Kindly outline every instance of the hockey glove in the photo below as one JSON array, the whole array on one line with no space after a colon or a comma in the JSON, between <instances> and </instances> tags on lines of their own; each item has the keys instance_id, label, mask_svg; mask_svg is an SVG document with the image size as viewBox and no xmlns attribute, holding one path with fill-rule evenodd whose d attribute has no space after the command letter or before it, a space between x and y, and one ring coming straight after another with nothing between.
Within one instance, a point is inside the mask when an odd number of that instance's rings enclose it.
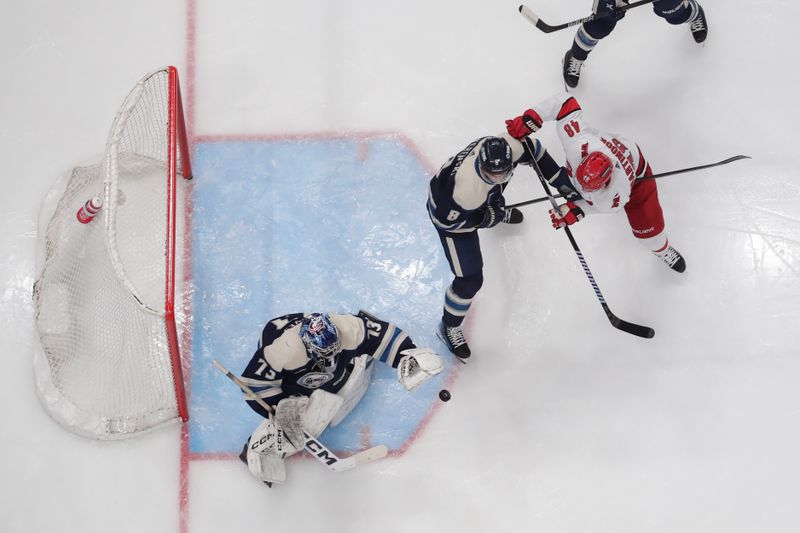
<instances>
[{"instance_id":1,"label":"hockey glove","mask_svg":"<svg viewBox=\"0 0 800 533\"><path fill-rule=\"evenodd\" d=\"M620 11L618 8L625 6L629 3L628 0L594 0L593 9L593 14L603 17L607 17L612 20L618 21L625 17L626 11Z\"/></svg>"},{"instance_id":2,"label":"hockey glove","mask_svg":"<svg viewBox=\"0 0 800 533\"><path fill-rule=\"evenodd\" d=\"M408 391L413 392L426 381L438 374L443 370L443 365L441 359L436 353L429 349L414 348L403 350L400 354L402 357L397 367L398 380Z\"/></svg>"},{"instance_id":3,"label":"hockey glove","mask_svg":"<svg viewBox=\"0 0 800 533\"><path fill-rule=\"evenodd\" d=\"M505 121L508 133L516 139L521 139L538 130L542 127L542 120L538 113L532 109L527 109L522 115L510 120Z\"/></svg>"},{"instance_id":4,"label":"hockey glove","mask_svg":"<svg viewBox=\"0 0 800 533\"><path fill-rule=\"evenodd\" d=\"M583 210L570 200L564 204L561 204L556 211L556 209L550 209L549 213L553 227L556 229L573 224L585 217Z\"/></svg>"},{"instance_id":5,"label":"hockey glove","mask_svg":"<svg viewBox=\"0 0 800 533\"><path fill-rule=\"evenodd\" d=\"M482 221L475 227L482 228L492 228L504 220L505 216L505 209L501 206L488 205L481 210L483 214Z\"/></svg>"}]
</instances>

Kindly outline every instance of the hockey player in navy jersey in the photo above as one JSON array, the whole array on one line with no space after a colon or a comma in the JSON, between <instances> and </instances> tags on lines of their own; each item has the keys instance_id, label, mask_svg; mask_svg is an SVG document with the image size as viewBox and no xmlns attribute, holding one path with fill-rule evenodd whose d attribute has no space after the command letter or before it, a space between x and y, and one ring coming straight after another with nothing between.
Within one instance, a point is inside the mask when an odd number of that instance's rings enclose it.
<instances>
[{"instance_id":1,"label":"hockey player in navy jersey","mask_svg":"<svg viewBox=\"0 0 800 533\"><path fill-rule=\"evenodd\" d=\"M251 408L265 418L246 442L240 456L254 476L267 483L284 482L286 478L284 459L304 448L304 430L316 438L327 427L337 425L360 401L369 386L375 359L397 369L398 380L407 390L414 391L423 383L442 371L443 365L438 355L429 349L417 348L408 335L395 325L361 311L357 314L287 314L269 321L263 329L257 349L242 374L242 380L260 398L275 409L274 417L254 400L245 398Z\"/></svg>"},{"instance_id":2,"label":"hockey player in navy jersey","mask_svg":"<svg viewBox=\"0 0 800 533\"><path fill-rule=\"evenodd\" d=\"M609 35L614 29L618 21L624 17L627 12L617 9L629 3L627 0L594 0L593 13L605 15L583 23L575 35L571 49L567 51L563 60L563 74L565 82L569 87L575 88L578 84L583 63L599 41ZM688 24L694 40L698 43L704 42L708 32L708 27L703 8L697 0L656 0L653 4L653 10L656 15L665 19L669 24L676 25Z\"/></svg>"},{"instance_id":3,"label":"hockey player in navy jersey","mask_svg":"<svg viewBox=\"0 0 800 533\"><path fill-rule=\"evenodd\" d=\"M612 213L624 210L633 233L637 240L675 271L682 272L686 269L685 260L677 250L669 244L655 179L641 179L653 174L641 150L633 141L617 134L602 132L588 126L583 118L583 111L575 98L565 92L550 98L506 122L509 134L520 139L530 134L529 116L536 116L536 122L556 121L558 134L566 156L566 175L560 174L548 182L559 190L567 201L559 206L558 210L550 209L551 222L556 229L576 223L590 213Z\"/></svg>"},{"instance_id":4,"label":"hockey player in navy jersey","mask_svg":"<svg viewBox=\"0 0 800 533\"><path fill-rule=\"evenodd\" d=\"M445 292L442 320L437 333L453 354L465 361L472 354L462 330L462 323L475 296L483 284L483 262L478 233L479 229L491 228L501 223L518 224L523 221L523 213L516 208L506 209L503 194L516 165L530 163L530 158L519 141L506 133L496 137L483 137L474 141L446 162L430 181L427 207L430 218L439 235L446 258L455 277ZM536 140L534 156L540 166L550 177L564 172ZM535 117L526 117L533 131L542 124Z\"/></svg>"}]
</instances>

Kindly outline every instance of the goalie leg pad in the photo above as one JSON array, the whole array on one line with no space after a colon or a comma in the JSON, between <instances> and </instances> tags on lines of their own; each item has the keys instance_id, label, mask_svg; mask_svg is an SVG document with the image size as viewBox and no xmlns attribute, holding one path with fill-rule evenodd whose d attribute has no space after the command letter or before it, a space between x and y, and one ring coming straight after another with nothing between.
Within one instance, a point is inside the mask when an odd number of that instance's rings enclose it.
<instances>
[{"instance_id":1,"label":"goalie leg pad","mask_svg":"<svg viewBox=\"0 0 800 533\"><path fill-rule=\"evenodd\" d=\"M336 393L343 398L343 403L339 410L333 418L330 424L332 426L337 426L358 403L366 392L372 377L374 359L370 355L364 354L353 360L353 369L345 385Z\"/></svg>"},{"instance_id":2,"label":"goalie leg pad","mask_svg":"<svg viewBox=\"0 0 800 533\"><path fill-rule=\"evenodd\" d=\"M283 483L286 477L284 459L300 450L285 438L284 432L272 419L264 419L252 434L248 442L247 459L248 468L252 474L262 481Z\"/></svg>"},{"instance_id":3,"label":"goalie leg pad","mask_svg":"<svg viewBox=\"0 0 800 533\"><path fill-rule=\"evenodd\" d=\"M429 349L414 348L405 350L399 353L403 356L397 367L398 381L409 391L414 391L425 382L439 373L443 370L443 364L441 359L436 353Z\"/></svg>"},{"instance_id":4,"label":"goalie leg pad","mask_svg":"<svg viewBox=\"0 0 800 533\"><path fill-rule=\"evenodd\" d=\"M248 468L252 475L261 481L272 483L284 483L286 479L286 473L284 459L274 455L255 452L252 448L248 446L247 459Z\"/></svg>"},{"instance_id":5,"label":"goalie leg pad","mask_svg":"<svg viewBox=\"0 0 800 533\"><path fill-rule=\"evenodd\" d=\"M311 395L302 418L302 423L303 429L311 435L318 437L325 429L332 420L343 404L343 397L317 388Z\"/></svg>"}]
</instances>

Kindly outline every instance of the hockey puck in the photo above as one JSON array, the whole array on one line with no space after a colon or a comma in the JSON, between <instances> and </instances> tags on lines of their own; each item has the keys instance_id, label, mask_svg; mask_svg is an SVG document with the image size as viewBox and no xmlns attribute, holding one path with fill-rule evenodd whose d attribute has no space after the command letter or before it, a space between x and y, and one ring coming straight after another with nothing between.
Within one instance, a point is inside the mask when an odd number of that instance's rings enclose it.
<instances>
[{"instance_id":1,"label":"hockey puck","mask_svg":"<svg viewBox=\"0 0 800 533\"><path fill-rule=\"evenodd\" d=\"M440 400L444 402L448 402L451 398L451 395L449 391L445 389L441 389L443 390L440 390L438 395L439 395Z\"/></svg>"}]
</instances>

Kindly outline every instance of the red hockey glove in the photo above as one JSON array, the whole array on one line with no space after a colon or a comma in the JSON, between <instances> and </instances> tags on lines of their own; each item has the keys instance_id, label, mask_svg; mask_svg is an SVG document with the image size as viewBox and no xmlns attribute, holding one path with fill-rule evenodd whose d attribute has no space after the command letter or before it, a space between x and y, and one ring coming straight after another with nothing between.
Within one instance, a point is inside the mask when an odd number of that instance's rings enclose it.
<instances>
[{"instance_id":1,"label":"red hockey glove","mask_svg":"<svg viewBox=\"0 0 800 533\"><path fill-rule=\"evenodd\" d=\"M516 139L521 139L530 134L540 129L542 125L542 120L538 113L532 109L527 109L522 115L510 120L505 121L508 133Z\"/></svg>"},{"instance_id":2,"label":"red hockey glove","mask_svg":"<svg viewBox=\"0 0 800 533\"><path fill-rule=\"evenodd\" d=\"M561 204L556 211L556 209L550 209L549 213L553 227L556 229L573 224L585 217L583 210L570 200L564 204Z\"/></svg>"}]
</instances>

